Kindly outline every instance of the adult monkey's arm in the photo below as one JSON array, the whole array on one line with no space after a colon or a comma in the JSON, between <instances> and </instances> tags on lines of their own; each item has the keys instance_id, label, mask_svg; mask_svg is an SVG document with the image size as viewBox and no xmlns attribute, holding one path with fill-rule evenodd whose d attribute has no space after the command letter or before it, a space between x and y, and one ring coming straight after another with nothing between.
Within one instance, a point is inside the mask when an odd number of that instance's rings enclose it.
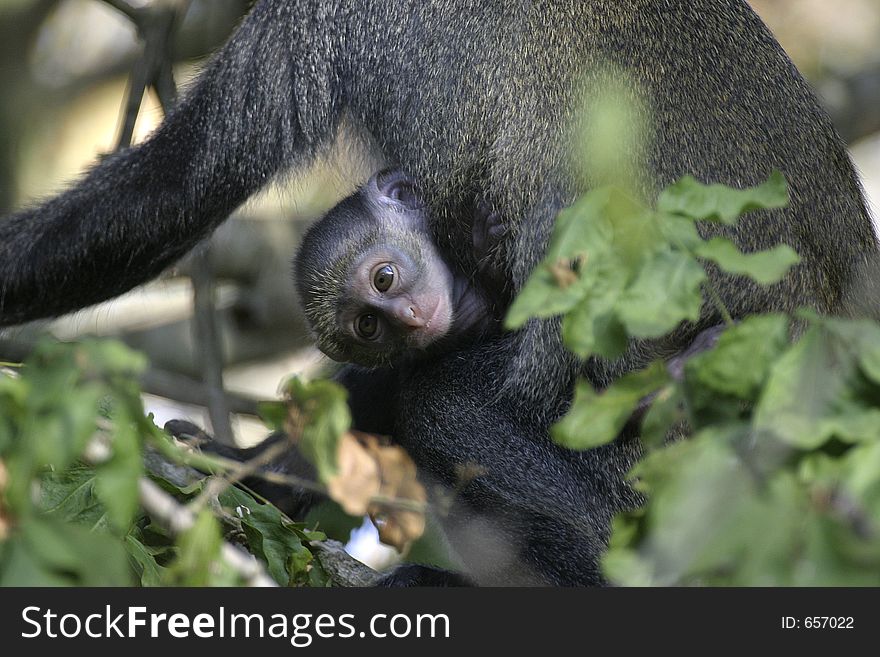
<instances>
[{"instance_id":1,"label":"adult monkey's arm","mask_svg":"<svg viewBox=\"0 0 880 657\"><path fill-rule=\"evenodd\" d=\"M305 166L334 135L341 106L330 97L329 82L336 74L330 52L317 64L307 61L311 50L325 46L308 28L304 3L264 0L255 7L223 49L212 60L185 98L144 144L104 159L71 189L41 205L0 220L0 326L60 314L115 296L159 274L210 232L220 221L283 168Z\"/></svg>"}]
</instances>

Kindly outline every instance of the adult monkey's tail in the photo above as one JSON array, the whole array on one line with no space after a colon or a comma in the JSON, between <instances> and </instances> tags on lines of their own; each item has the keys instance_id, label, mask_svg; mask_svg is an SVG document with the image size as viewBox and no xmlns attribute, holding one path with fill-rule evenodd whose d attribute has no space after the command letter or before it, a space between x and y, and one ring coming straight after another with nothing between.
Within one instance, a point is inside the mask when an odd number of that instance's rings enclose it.
<instances>
[{"instance_id":1,"label":"adult monkey's tail","mask_svg":"<svg viewBox=\"0 0 880 657\"><path fill-rule=\"evenodd\" d=\"M0 219L0 326L63 313L116 296L153 277L192 248L235 209L283 168L305 165L330 140L337 125L338 108L333 104L329 82L333 77L334 56L317 38L314 22L300 16L304 3L261 0L221 51L213 59L189 93L149 140L137 147L104 159L71 189L41 205Z\"/></svg>"}]
</instances>

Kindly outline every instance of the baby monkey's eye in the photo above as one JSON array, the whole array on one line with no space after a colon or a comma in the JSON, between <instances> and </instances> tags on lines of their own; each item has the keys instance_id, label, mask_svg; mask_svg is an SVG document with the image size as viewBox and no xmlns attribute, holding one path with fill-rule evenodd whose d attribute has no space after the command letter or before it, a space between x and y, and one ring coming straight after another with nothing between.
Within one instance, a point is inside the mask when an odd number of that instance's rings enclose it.
<instances>
[{"instance_id":1,"label":"baby monkey's eye","mask_svg":"<svg viewBox=\"0 0 880 657\"><path fill-rule=\"evenodd\" d=\"M376 289L380 292L385 292L392 286L395 276L395 271L393 266L386 264L378 269L374 275L373 279L373 283Z\"/></svg>"},{"instance_id":2,"label":"baby monkey's eye","mask_svg":"<svg viewBox=\"0 0 880 657\"><path fill-rule=\"evenodd\" d=\"M356 331L360 337L367 339L371 339L376 336L378 329L378 318L372 314L365 314L357 317L355 324Z\"/></svg>"}]
</instances>

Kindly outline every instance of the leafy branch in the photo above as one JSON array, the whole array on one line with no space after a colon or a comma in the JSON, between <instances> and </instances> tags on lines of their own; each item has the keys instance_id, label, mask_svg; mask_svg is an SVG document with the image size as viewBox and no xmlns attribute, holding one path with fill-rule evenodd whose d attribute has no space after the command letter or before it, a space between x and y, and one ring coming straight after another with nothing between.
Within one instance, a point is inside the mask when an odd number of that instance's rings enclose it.
<instances>
[{"instance_id":1,"label":"leafy branch","mask_svg":"<svg viewBox=\"0 0 880 657\"><path fill-rule=\"evenodd\" d=\"M144 415L136 379L145 366L144 359L116 342L68 344L42 343L16 373L0 373L0 572L2 584L38 584L121 585L137 579L144 585L177 584L325 585L340 581L338 570L352 575L361 584L369 579L362 568L349 566L333 546L324 544L325 536L287 518L279 511L218 477L205 481L173 473L164 465L148 473L144 466L143 446L147 443L176 461L218 469L218 461L178 448ZM219 470L234 480L260 467L261 459L245 464L234 462ZM219 517L231 535L254 555L224 539ZM156 461L148 450L147 458L154 466Z\"/></svg>"},{"instance_id":2,"label":"leafy branch","mask_svg":"<svg viewBox=\"0 0 880 657\"><path fill-rule=\"evenodd\" d=\"M547 255L508 312L507 325L515 329L531 317L562 316L562 338L569 349L582 357L618 358L631 339L650 340L698 322L700 327L713 326L711 340L670 363L659 361L624 376L602 391L585 381L578 382L570 411L551 429L554 440L570 448L585 449L613 441L628 422L639 419L646 456L630 471L631 483L648 496L646 507L616 517L604 568L611 581L629 585L714 584L879 584L880 567L880 325L871 320L823 317L806 308L791 316L776 313L744 317L735 324L704 268L708 262L727 275L748 278L763 286L779 283L800 259L787 244L746 254L724 237L701 238L696 225L733 226L744 213L780 208L786 204L786 186L781 174L774 173L764 185L740 190L684 178L662 192L652 209L612 186L596 189L559 215ZM671 441L683 425L689 427L689 440Z\"/></svg>"}]
</instances>

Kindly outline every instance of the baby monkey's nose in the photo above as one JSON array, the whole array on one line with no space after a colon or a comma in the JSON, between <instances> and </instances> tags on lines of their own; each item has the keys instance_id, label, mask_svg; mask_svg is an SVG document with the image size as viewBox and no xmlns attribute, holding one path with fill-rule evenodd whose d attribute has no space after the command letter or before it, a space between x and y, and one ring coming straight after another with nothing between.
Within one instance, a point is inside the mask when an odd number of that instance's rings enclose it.
<instances>
[{"instance_id":1,"label":"baby monkey's nose","mask_svg":"<svg viewBox=\"0 0 880 657\"><path fill-rule=\"evenodd\" d=\"M407 299L403 298L393 305L393 316L396 321L405 327L414 329L426 326L426 319L418 306Z\"/></svg>"}]
</instances>

